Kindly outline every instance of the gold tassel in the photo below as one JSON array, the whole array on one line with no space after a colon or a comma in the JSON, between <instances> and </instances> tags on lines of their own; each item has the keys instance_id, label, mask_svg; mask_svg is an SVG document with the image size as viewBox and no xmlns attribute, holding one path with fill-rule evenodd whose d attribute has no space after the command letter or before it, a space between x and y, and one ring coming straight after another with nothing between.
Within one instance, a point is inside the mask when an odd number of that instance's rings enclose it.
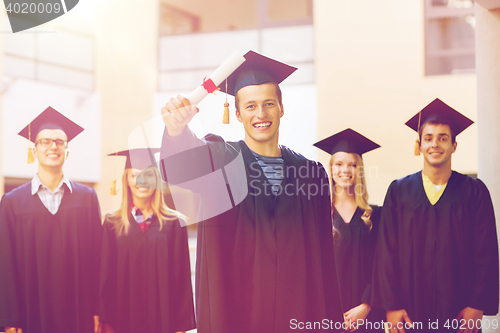
<instances>
[{"instance_id":1,"label":"gold tassel","mask_svg":"<svg viewBox=\"0 0 500 333\"><path fill-rule=\"evenodd\" d=\"M224 104L224 113L222 123L225 124L229 124L229 104L230 103L226 102Z\"/></svg>"},{"instance_id":2,"label":"gold tassel","mask_svg":"<svg viewBox=\"0 0 500 333\"><path fill-rule=\"evenodd\" d=\"M114 177L114 179L111 186L110 191L110 195L114 195L113 196L117 195L116 182L116 158L115 160ZM117 155L117 151L115 154L115 158Z\"/></svg>"},{"instance_id":3,"label":"gold tassel","mask_svg":"<svg viewBox=\"0 0 500 333\"><path fill-rule=\"evenodd\" d=\"M34 163L35 160L34 157L32 150L31 146L30 148L29 146L28 151L27 163L30 164Z\"/></svg>"},{"instance_id":4,"label":"gold tassel","mask_svg":"<svg viewBox=\"0 0 500 333\"><path fill-rule=\"evenodd\" d=\"M229 118L229 104L227 100L227 77L226 79L225 85L226 91L226 100L224 104L224 111L222 123L224 124L228 124L230 123Z\"/></svg>"},{"instance_id":5,"label":"gold tassel","mask_svg":"<svg viewBox=\"0 0 500 333\"><path fill-rule=\"evenodd\" d=\"M113 180L110 190L110 194L113 195L117 195L116 184L116 180L117 179Z\"/></svg>"},{"instance_id":6,"label":"gold tassel","mask_svg":"<svg viewBox=\"0 0 500 333\"><path fill-rule=\"evenodd\" d=\"M421 112L420 110L419 115L417 131L417 137L414 150L414 154L415 156L419 156L420 154L420 142L419 140L420 136L419 132L420 134L421 116Z\"/></svg>"},{"instance_id":7,"label":"gold tassel","mask_svg":"<svg viewBox=\"0 0 500 333\"><path fill-rule=\"evenodd\" d=\"M31 146L30 148L29 146L28 151L27 163L30 164L34 163L34 157ZM29 123L28 129L29 133L29 137L28 138L30 142L31 140L31 123Z\"/></svg>"}]
</instances>

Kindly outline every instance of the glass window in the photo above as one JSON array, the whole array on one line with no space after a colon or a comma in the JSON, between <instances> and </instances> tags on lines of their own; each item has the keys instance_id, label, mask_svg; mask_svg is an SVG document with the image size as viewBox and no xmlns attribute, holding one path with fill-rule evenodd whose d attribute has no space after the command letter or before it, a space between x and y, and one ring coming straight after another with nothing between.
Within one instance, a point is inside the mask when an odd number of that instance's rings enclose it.
<instances>
[{"instance_id":1,"label":"glass window","mask_svg":"<svg viewBox=\"0 0 500 333\"><path fill-rule=\"evenodd\" d=\"M434 7L439 7L458 8L472 8L473 6L473 1L471 0L432 0L431 4L433 8Z\"/></svg>"},{"instance_id":2,"label":"glass window","mask_svg":"<svg viewBox=\"0 0 500 333\"><path fill-rule=\"evenodd\" d=\"M88 29L81 31L77 31L67 24L56 25L48 23L42 26L33 28L27 32L16 34L5 34L4 39L4 59L5 63L4 74L13 78L22 78L32 80L59 84L68 87L78 88L89 91L94 90L94 49L95 43L93 30Z\"/></svg>"},{"instance_id":3,"label":"glass window","mask_svg":"<svg viewBox=\"0 0 500 333\"><path fill-rule=\"evenodd\" d=\"M165 3L160 4L160 36L196 32L200 30L200 20L199 16L176 7Z\"/></svg>"},{"instance_id":4,"label":"glass window","mask_svg":"<svg viewBox=\"0 0 500 333\"><path fill-rule=\"evenodd\" d=\"M281 25L285 24L290 25L308 23L312 23L312 4L311 0L260 0L260 7L266 12L261 18L261 24L265 26L278 24Z\"/></svg>"},{"instance_id":5,"label":"glass window","mask_svg":"<svg viewBox=\"0 0 500 333\"><path fill-rule=\"evenodd\" d=\"M446 75L455 74L474 73L475 69L475 34L474 30L475 22L473 3L471 0L424 0L425 6L425 65L426 75Z\"/></svg>"}]
</instances>

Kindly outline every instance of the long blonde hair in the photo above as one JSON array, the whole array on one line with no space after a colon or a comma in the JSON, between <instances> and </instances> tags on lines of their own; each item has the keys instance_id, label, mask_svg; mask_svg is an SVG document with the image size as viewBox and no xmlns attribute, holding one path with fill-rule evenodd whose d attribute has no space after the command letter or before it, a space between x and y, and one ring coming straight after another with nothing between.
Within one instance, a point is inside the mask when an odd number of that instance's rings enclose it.
<instances>
[{"instance_id":1,"label":"long blonde hair","mask_svg":"<svg viewBox=\"0 0 500 333\"><path fill-rule=\"evenodd\" d=\"M372 209L368 202L368 193L366 187L366 183L364 173L364 167L363 160L360 155L355 153L350 153L355 157L356 163L356 175L354 187L354 191L355 199L357 206L364 210L364 214L362 215L362 219L369 229L370 231L373 226L371 219ZM333 179L332 169L334 160L334 154L332 154L329 162L330 168L330 187L331 193L332 209L334 209L335 195L335 183Z\"/></svg>"},{"instance_id":2,"label":"long blonde hair","mask_svg":"<svg viewBox=\"0 0 500 333\"><path fill-rule=\"evenodd\" d=\"M133 198L127 179L128 174L132 169L128 168L124 170L122 178L122 202L120 208L114 212L108 214L109 221L116 225L120 233L127 234L130 228L131 224L129 220L129 215L132 210ZM158 168L151 168L154 170L156 183L155 190L153 194L152 193L151 207L158 218L160 225L160 229L169 221L179 219L188 219L183 214L175 210L169 208L164 201L164 193L159 185L162 181Z\"/></svg>"}]
</instances>

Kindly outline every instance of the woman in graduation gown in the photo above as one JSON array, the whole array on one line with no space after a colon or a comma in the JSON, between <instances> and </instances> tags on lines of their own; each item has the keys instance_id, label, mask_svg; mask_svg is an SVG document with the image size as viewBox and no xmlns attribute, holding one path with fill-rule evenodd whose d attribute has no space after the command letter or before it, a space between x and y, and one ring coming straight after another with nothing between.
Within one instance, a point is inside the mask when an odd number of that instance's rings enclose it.
<instances>
[{"instance_id":1,"label":"woman in graduation gown","mask_svg":"<svg viewBox=\"0 0 500 333\"><path fill-rule=\"evenodd\" d=\"M124 151L110 155L127 156L127 161L122 179L123 193L121 207L113 213L107 215L104 222L104 231L102 249L100 288L100 312L101 332L130 333L134 332L157 333L183 332L196 328L195 323L190 265L186 228L181 226L179 219L183 215L165 206L160 176L157 167L149 167L153 154L160 150L148 148Z\"/></svg>"},{"instance_id":2,"label":"woman in graduation gown","mask_svg":"<svg viewBox=\"0 0 500 333\"><path fill-rule=\"evenodd\" d=\"M347 129L314 144L331 155L330 164L332 188L332 202L334 249L336 266L346 329L346 332L358 331L369 332L384 332L382 323L385 317L385 310L370 308L371 282L376 235L380 214L380 206L369 206L363 167L363 161L361 155L380 146L351 129Z\"/></svg>"}]
</instances>

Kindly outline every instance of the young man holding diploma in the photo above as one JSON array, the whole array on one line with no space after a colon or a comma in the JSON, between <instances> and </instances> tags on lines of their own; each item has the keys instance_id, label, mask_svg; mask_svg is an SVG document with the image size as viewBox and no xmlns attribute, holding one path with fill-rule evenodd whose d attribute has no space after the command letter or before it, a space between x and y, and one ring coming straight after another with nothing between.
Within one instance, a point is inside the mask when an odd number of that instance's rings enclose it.
<instances>
[{"instance_id":1,"label":"young man holding diploma","mask_svg":"<svg viewBox=\"0 0 500 333\"><path fill-rule=\"evenodd\" d=\"M434 332L476 332L482 327L492 326L482 322L484 315L494 315L498 312L499 292L498 246L494 212L489 192L484 183L452 170L451 158L457 147L456 136L473 123L437 98L405 124L419 133L418 149L424 158L423 170L395 181L389 187L383 207L374 266L372 305L387 310L387 321L391 327L390 332L403 332L411 326L417 331Z\"/></svg>"},{"instance_id":2,"label":"young man holding diploma","mask_svg":"<svg viewBox=\"0 0 500 333\"><path fill-rule=\"evenodd\" d=\"M83 129L60 113L49 106L18 134L34 143L33 155L38 161L38 172L31 181L5 194L0 203L0 326L5 326L6 333L94 333L94 321L93 316L97 314L100 242L101 238L101 221L99 205L96 193L93 189L70 180L63 174L63 165L68 157L68 142L78 135Z\"/></svg>"},{"instance_id":3,"label":"young man holding diploma","mask_svg":"<svg viewBox=\"0 0 500 333\"><path fill-rule=\"evenodd\" d=\"M187 126L199 110L181 95L171 99L161 111L166 128L162 144L161 167L168 181L174 178L189 180L189 188L201 194L200 215L209 210L229 195L231 202L227 209L213 214L198 225L198 238L196 276L196 296L198 333L292 332L301 326L316 322L317 331L331 331L335 323L343 322L337 279L334 265L331 214L327 173L319 163L311 161L278 143L280 120L284 113L279 83L296 70L294 68L250 51L245 56L246 62L227 78L227 93L236 96L236 116L245 129L245 139L238 142L225 142L221 137L210 134L201 140L197 139ZM245 197L237 201L238 189L232 185L230 163L241 155ZM212 195L203 195L209 191L213 194L216 183L194 179L207 170L214 171L225 168L221 191ZM220 89L226 91L224 81Z\"/></svg>"}]
</instances>

